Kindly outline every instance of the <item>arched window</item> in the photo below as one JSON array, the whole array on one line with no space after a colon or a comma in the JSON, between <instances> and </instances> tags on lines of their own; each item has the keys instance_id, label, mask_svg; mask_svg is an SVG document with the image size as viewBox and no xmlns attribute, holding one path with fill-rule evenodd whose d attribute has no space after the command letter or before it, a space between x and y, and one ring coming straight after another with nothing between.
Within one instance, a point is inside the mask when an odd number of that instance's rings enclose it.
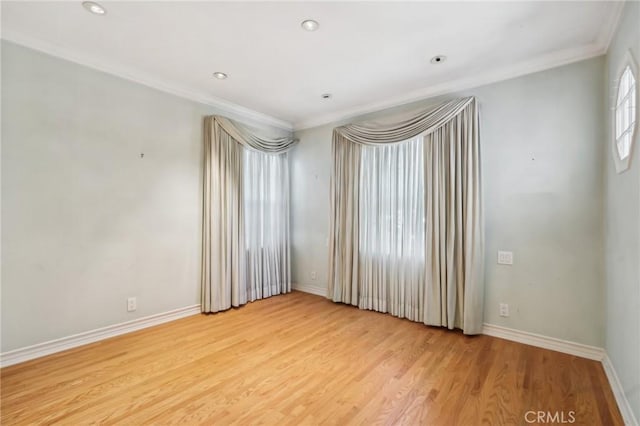
<instances>
[{"instance_id":1,"label":"arched window","mask_svg":"<svg viewBox=\"0 0 640 426\"><path fill-rule=\"evenodd\" d=\"M615 104L614 123L614 149L618 173L628 169L634 140L637 118L637 94L638 90L635 65L629 53L617 80L617 91Z\"/></svg>"}]
</instances>

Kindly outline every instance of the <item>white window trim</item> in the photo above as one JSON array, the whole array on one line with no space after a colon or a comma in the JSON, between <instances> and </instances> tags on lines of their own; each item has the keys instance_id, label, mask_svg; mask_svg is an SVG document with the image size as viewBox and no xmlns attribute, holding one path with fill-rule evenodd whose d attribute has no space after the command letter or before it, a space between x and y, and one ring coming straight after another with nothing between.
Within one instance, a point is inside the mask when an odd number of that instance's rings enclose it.
<instances>
[{"instance_id":1,"label":"white window trim","mask_svg":"<svg viewBox=\"0 0 640 426\"><path fill-rule=\"evenodd\" d=\"M638 70L638 66L630 50L628 50L625 55L623 60L617 71L615 78L615 84L611 98L612 99L611 118L611 145L616 171L617 173L621 173L629 169L634 152L635 146L638 142L640 132L638 126L640 115L640 84ZM621 159L618 150L616 140L616 111L618 104L617 98L618 94L619 82L627 66L630 68L635 79L636 105L636 118L634 126L632 127L633 135L631 142L630 153L625 159Z\"/></svg>"}]
</instances>

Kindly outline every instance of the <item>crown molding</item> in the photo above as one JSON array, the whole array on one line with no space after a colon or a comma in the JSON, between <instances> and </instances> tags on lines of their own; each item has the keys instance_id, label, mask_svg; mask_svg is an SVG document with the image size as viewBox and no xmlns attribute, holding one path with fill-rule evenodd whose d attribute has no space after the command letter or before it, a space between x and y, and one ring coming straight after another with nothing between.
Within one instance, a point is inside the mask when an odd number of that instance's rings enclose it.
<instances>
[{"instance_id":1,"label":"crown molding","mask_svg":"<svg viewBox=\"0 0 640 426\"><path fill-rule=\"evenodd\" d=\"M366 104L319 116L315 118L294 123L294 130L297 131L339 121L354 118L366 114L438 96L478 87L565 65L603 55L607 52L604 46L595 43L575 48L558 51L530 60L472 77L463 78L444 83L426 87L383 101Z\"/></svg>"},{"instance_id":2,"label":"crown molding","mask_svg":"<svg viewBox=\"0 0 640 426\"><path fill-rule=\"evenodd\" d=\"M105 62L88 54L80 54L63 47L7 29L2 30L2 39L54 56L123 78L158 90L220 109L240 121L263 124L286 130L301 130L339 121L437 96L478 87L565 65L605 54L616 32L625 4L625 0L615 2L611 13L607 16L599 34L594 43L576 48L567 49L555 52L513 65L479 75L425 87L382 101L364 104L292 123L268 115L213 96L205 96L193 90L176 83L162 80L140 71L119 65Z\"/></svg>"},{"instance_id":3,"label":"crown molding","mask_svg":"<svg viewBox=\"0 0 640 426\"><path fill-rule=\"evenodd\" d=\"M605 53L608 51L610 45L617 31L622 14L625 4L626 0L614 2L613 11L607 18L604 24L601 28L600 34L598 35L596 44L603 46Z\"/></svg>"},{"instance_id":4,"label":"crown molding","mask_svg":"<svg viewBox=\"0 0 640 426\"><path fill-rule=\"evenodd\" d=\"M291 123L217 97L203 95L178 83L162 80L136 69L113 63L109 63L89 54L74 52L67 48L11 30L3 28L1 38L11 42L43 53L69 61L131 81L167 93L213 107L218 108L238 120L250 124L260 124L271 126L290 131L294 128Z\"/></svg>"}]
</instances>

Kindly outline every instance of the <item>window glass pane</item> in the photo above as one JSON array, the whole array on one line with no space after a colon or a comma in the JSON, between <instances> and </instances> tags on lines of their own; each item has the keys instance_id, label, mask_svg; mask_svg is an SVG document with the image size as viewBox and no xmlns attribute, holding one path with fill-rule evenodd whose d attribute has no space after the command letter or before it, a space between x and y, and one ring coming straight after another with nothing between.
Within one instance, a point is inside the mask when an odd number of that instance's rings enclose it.
<instances>
[{"instance_id":1,"label":"window glass pane","mask_svg":"<svg viewBox=\"0 0 640 426\"><path fill-rule=\"evenodd\" d=\"M630 123L629 124L630 119L629 114L629 98L627 98L620 106L622 120L621 121L621 127L620 131L621 133L625 132L628 128Z\"/></svg>"},{"instance_id":2,"label":"window glass pane","mask_svg":"<svg viewBox=\"0 0 640 426\"><path fill-rule=\"evenodd\" d=\"M380 146L365 146L361 148L360 187L360 226L359 241L361 253L367 258L410 259L423 261L425 248L424 235L424 159L422 138L416 138L405 142Z\"/></svg>"},{"instance_id":3,"label":"window glass pane","mask_svg":"<svg viewBox=\"0 0 640 426\"><path fill-rule=\"evenodd\" d=\"M636 119L636 79L632 72L631 68L627 66L620 77L617 96L617 100L615 112L615 141L618 154L620 159L626 159L630 154L631 148L631 144L633 140L634 126Z\"/></svg>"},{"instance_id":4,"label":"window glass pane","mask_svg":"<svg viewBox=\"0 0 640 426\"><path fill-rule=\"evenodd\" d=\"M626 133L625 135L620 138L617 144L618 150L619 155L621 159L624 159L628 156L630 152L630 133Z\"/></svg>"},{"instance_id":5,"label":"window glass pane","mask_svg":"<svg viewBox=\"0 0 640 426\"><path fill-rule=\"evenodd\" d=\"M622 128L622 120L621 115L622 117L622 111L620 107L617 107L615 112L616 120L615 128L616 134L616 139L617 139L621 136Z\"/></svg>"},{"instance_id":6,"label":"window glass pane","mask_svg":"<svg viewBox=\"0 0 640 426\"><path fill-rule=\"evenodd\" d=\"M274 155L248 149L243 149L243 195L246 250L250 251L268 248L275 248L280 244L286 228L286 222L288 211L286 194L288 193L288 164L286 154Z\"/></svg>"},{"instance_id":7,"label":"window glass pane","mask_svg":"<svg viewBox=\"0 0 640 426\"><path fill-rule=\"evenodd\" d=\"M636 118L636 102L635 89L635 85L630 89L634 91L632 95L632 96L629 97L629 104L628 113L630 118L629 122L632 126L634 122L635 124Z\"/></svg>"}]
</instances>

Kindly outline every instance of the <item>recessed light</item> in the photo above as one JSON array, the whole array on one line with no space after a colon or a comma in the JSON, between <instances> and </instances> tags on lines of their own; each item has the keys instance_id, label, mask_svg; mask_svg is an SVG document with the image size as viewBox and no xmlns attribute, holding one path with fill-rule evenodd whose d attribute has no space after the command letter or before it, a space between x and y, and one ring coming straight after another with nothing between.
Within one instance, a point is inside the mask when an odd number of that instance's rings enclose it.
<instances>
[{"instance_id":1,"label":"recessed light","mask_svg":"<svg viewBox=\"0 0 640 426\"><path fill-rule=\"evenodd\" d=\"M214 72L213 75L216 78L222 80L226 79L228 76L228 75L222 72Z\"/></svg>"},{"instance_id":2,"label":"recessed light","mask_svg":"<svg viewBox=\"0 0 640 426\"><path fill-rule=\"evenodd\" d=\"M315 31L319 28L319 24L317 21L308 19L309 20L306 20L302 21L301 26L304 30L309 31Z\"/></svg>"},{"instance_id":3,"label":"recessed light","mask_svg":"<svg viewBox=\"0 0 640 426\"><path fill-rule=\"evenodd\" d=\"M84 8L88 10L90 12L97 15L102 15L106 14L106 10L104 7L97 3L90 1L84 1L82 4Z\"/></svg>"},{"instance_id":4,"label":"recessed light","mask_svg":"<svg viewBox=\"0 0 640 426\"><path fill-rule=\"evenodd\" d=\"M446 56L442 55L438 55L436 56L435 56L429 61L433 64L438 64L442 63L446 60Z\"/></svg>"},{"instance_id":5,"label":"recessed light","mask_svg":"<svg viewBox=\"0 0 640 426\"><path fill-rule=\"evenodd\" d=\"M322 94L321 97L323 99L329 99L333 96L329 93L324 93L326 94Z\"/></svg>"}]
</instances>

